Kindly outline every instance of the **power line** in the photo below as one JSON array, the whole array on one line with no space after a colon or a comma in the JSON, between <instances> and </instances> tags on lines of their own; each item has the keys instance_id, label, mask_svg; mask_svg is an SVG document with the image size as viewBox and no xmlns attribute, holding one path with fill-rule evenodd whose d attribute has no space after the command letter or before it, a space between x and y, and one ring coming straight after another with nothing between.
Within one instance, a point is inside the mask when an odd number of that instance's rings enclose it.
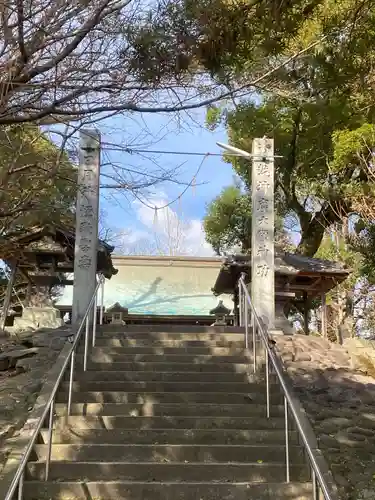
<instances>
[{"instance_id":1,"label":"power line","mask_svg":"<svg viewBox=\"0 0 375 500\"><path fill-rule=\"evenodd\" d=\"M188 151L156 150L132 148L125 146L123 146L116 144L102 142L102 146L111 146L102 148L107 151L116 151L125 152L131 154L141 153L146 154L165 154L176 155L197 156L201 156L206 157L210 156L217 157L222 157L224 153L204 152ZM232 153L227 153L226 151L225 155L237 157L241 157L243 155ZM255 158L263 158L265 155L251 155L249 152L249 155ZM273 158L283 158L283 156L279 155L273 155Z\"/></svg>"},{"instance_id":2,"label":"power line","mask_svg":"<svg viewBox=\"0 0 375 500\"><path fill-rule=\"evenodd\" d=\"M165 206L158 207L150 205L144 201L134 193L133 194L138 200L140 202L145 206L150 209L155 211L155 216L157 215L157 211L160 210L167 208L172 205L177 201L180 200L190 187L192 187L202 167L204 162L208 155L205 155L200 164L193 177L182 192L174 199L170 202L164 205Z\"/></svg>"}]
</instances>

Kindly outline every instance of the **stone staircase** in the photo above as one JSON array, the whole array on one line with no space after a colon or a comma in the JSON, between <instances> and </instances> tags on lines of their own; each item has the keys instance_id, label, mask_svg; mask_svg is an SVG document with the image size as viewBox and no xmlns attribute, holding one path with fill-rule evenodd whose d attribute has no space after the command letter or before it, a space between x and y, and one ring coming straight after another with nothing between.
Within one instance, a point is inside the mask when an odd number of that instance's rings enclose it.
<instances>
[{"instance_id":1,"label":"stone staircase","mask_svg":"<svg viewBox=\"0 0 375 500\"><path fill-rule=\"evenodd\" d=\"M76 368L71 416L65 417L68 381L62 384L57 397L49 478L44 482L48 447L48 431L44 429L31 461L28 465L23 496L24 500L66 500L70 499L101 500L120 499L129 500L311 500L313 496L308 470L295 431L290 432L291 483L286 484L284 410L282 396L276 383L271 384L272 403L271 418L267 420L265 383L251 374L251 357L244 349L243 333L230 329L183 327L167 329L141 327L125 328L104 327L99 331L95 348L91 348L88 371L84 372L80 363Z\"/></svg>"}]
</instances>

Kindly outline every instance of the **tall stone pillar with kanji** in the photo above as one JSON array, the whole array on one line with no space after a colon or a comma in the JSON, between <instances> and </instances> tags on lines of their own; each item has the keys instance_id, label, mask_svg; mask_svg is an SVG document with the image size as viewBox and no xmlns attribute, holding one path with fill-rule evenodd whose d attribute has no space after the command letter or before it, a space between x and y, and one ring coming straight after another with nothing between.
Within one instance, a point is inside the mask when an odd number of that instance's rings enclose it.
<instances>
[{"instance_id":1,"label":"tall stone pillar with kanji","mask_svg":"<svg viewBox=\"0 0 375 500\"><path fill-rule=\"evenodd\" d=\"M273 329L275 322L275 290L274 267L274 229L275 225L274 204L274 146L273 139L265 138L258 138L253 140L251 181L252 189L252 259L251 296L256 312L268 329Z\"/></svg>"},{"instance_id":2,"label":"tall stone pillar with kanji","mask_svg":"<svg viewBox=\"0 0 375 500\"><path fill-rule=\"evenodd\" d=\"M78 188L76 208L76 231L74 273L73 303L72 308L72 324L78 325L82 319L85 313L96 287L97 256L98 240L99 198L100 152L100 134L94 129L85 129L80 132L80 146L78 180Z\"/></svg>"}]
</instances>

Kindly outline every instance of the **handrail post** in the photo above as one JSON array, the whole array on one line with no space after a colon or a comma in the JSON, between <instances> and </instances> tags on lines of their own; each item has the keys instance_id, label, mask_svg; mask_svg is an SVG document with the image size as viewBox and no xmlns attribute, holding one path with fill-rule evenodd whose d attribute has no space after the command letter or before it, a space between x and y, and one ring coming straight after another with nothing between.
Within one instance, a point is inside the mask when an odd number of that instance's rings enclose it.
<instances>
[{"instance_id":1,"label":"handrail post","mask_svg":"<svg viewBox=\"0 0 375 500\"><path fill-rule=\"evenodd\" d=\"M93 308L94 312L93 313L93 325L92 342L92 346L95 347L96 339L96 334L97 316L97 293L96 293L94 301Z\"/></svg>"},{"instance_id":2,"label":"handrail post","mask_svg":"<svg viewBox=\"0 0 375 500\"><path fill-rule=\"evenodd\" d=\"M256 327L257 323L256 322L256 318L255 314L253 310L251 310L251 325L253 332L253 340L255 339L255 335L254 334Z\"/></svg>"},{"instance_id":3,"label":"handrail post","mask_svg":"<svg viewBox=\"0 0 375 500\"><path fill-rule=\"evenodd\" d=\"M104 293L105 279L103 275L101 278L101 296L100 315L100 325L103 325L104 307Z\"/></svg>"},{"instance_id":4,"label":"handrail post","mask_svg":"<svg viewBox=\"0 0 375 500\"><path fill-rule=\"evenodd\" d=\"M290 467L289 446L289 432L288 411L288 402L286 397L284 395L284 401L285 423L285 449L286 457L285 455L286 461L286 482L289 483L290 481Z\"/></svg>"},{"instance_id":5,"label":"handrail post","mask_svg":"<svg viewBox=\"0 0 375 500\"><path fill-rule=\"evenodd\" d=\"M244 313L245 321L245 346L247 351L249 346L248 333L248 329L249 325L248 316L249 316L248 311L248 304L246 299L245 302L245 315Z\"/></svg>"},{"instance_id":6,"label":"handrail post","mask_svg":"<svg viewBox=\"0 0 375 500\"><path fill-rule=\"evenodd\" d=\"M67 413L68 417L70 415L72 398L72 392L73 382L74 372L75 354L75 350L73 350L71 356L71 361L70 372L69 383L68 402L67 409Z\"/></svg>"},{"instance_id":7,"label":"handrail post","mask_svg":"<svg viewBox=\"0 0 375 500\"><path fill-rule=\"evenodd\" d=\"M18 489L17 500L23 500L23 494L24 478L25 474L24 471L23 471L18 484Z\"/></svg>"},{"instance_id":8,"label":"handrail post","mask_svg":"<svg viewBox=\"0 0 375 500\"><path fill-rule=\"evenodd\" d=\"M87 369L87 360L88 352L89 334L89 317L87 314L86 320L85 331L85 335L84 354L84 371L88 370Z\"/></svg>"},{"instance_id":9,"label":"handrail post","mask_svg":"<svg viewBox=\"0 0 375 500\"><path fill-rule=\"evenodd\" d=\"M241 281L240 279L238 283L239 303L239 326L242 327L243 325L243 317L242 298L242 286Z\"/></svg>"},{"instance_id":10,"label":"handrail post","mask_svg":"<svg viewBox=\"0 0 375 500\"><path fill-rule=\"evenodd\" d=\"M267 419L271 418L270 417L270 392L269 373L269 357L267 349L265 350L266 364L266 395L267 415Z\"/></svg>"},{"instance_id":11,"label":"handrail post","mask_svg":"<svg viewBox=\"0 0 375 500\"><path fill-rule=\"evenodd\" d=\"M254 373L256 373L257 365L257 361L256 342L256 327L254 323L253 330L253 351L253 367Z\"/></svg>"},{"instance_id":12,"label":"handrail post","mask_svg":"<svg viewBox=\"0 0 375 500\"><path fill-rule=\"evenodd\" d=\"M319 500L319 492L317 483L316 476L314 469L312 467L312 476L313 494L313 500Z\"/></svg>"},{"instance_id":13,"label":"handrail post","mask_svg":"<svg viewBox=\"0 0 375 500\"><path fill-rule=\"evenodd\" d=\"M54 399L53 399L50 405L49 420L48 432L47 453L46 460L45 477L45 481L47 481L49 477L50 463L51 459L52 441L53 429L54 407Z\"/></svg>"}]
</instances>

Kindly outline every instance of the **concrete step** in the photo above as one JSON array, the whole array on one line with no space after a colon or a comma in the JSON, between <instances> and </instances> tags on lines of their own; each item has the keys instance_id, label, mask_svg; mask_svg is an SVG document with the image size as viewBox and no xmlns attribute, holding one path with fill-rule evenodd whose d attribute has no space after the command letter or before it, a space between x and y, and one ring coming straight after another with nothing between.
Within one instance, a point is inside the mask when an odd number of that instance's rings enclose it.
<instances>
[{"instance_id":1,"label":"concrete step","mask_svg":"<svg viewBox=\"0 0 375 500\"><path fill-rule=\"evenodd\" d=\"M72 462L58 462L52 461L50 465L49 481L61 480L66 481L103 481L107 480L114 481L145 481L150 483L167 481L176 482L199 482L199 481L220 483L235 482L255 482L271 483L284 482L286 477L286 468L284 463L276 464L261 463L257 462L244 464L232 463L158 463L105 462L103 461L93 462L78 461ZM28 462L26 479L45 480L46 462ZM309 481L309 472L307 466L301 465L291 465L291 481Z\"/></svg>"},{"instance_id":2,"label":"concrete step","mask_svg":"<svg viewBox=\"0 0 375 500\"><path fill-rule=\"evenodd\" d=\"M183 382L168 382L162 381L156 382L146 381L73 381L73 392L107 392L138 392L161 393L165 392L180 393L193 393L206 392L204 393L246 394L259 391L259 387L256 389L246 382L191 382L187 381ZM69 386L69 382L64 382L61 386L62 390L68 391Z\"/></svg>"},{"instance_id":3,"label":"concrete step","mask_svg":"<svg viewBox=\"0 0 375 500\"><path fill-rule=\"evenodd\" d=\"M252 483L229 483L223 484L213 483L157 483L153 482L133 483L124 481L98 482L51 482L31 481L25 483L23 498L27 500L49 500L53 499L66 500L156 500L258 500L311 500L313 495L311 483L270 483L266 484Z\"/></svg>"},{"instance_id":4,"label":"concrete step","mask_svg":"<svg viewBox=\"0 0 375 500\"><path fill-rule=\"evenodd\" d=\"M133 382L164 382L168 383L173 382L180 382L184 383L189 382L193 383L197 382L202 383L245 383L254 384L264 382L264 377L260 378L259 376L252 373L220 372L201 372L199 368L194 370L194 365L193 370L189 372L184 371L180 372L162 371L122 371L104 370L81 372L75 372L74 381L91 382L124 382L128 381ZM275 388L279 391L279 386L273 383L270 387ZM69 379L69 371L67 370L65 380Z\"/></svg>"},{"instance_id":5,"label":"concrete step","mask_svg":"<svg viewBox=\"0 0 375 500\"><path fill-rule=\"evenodd\" d=\"M179 340L192 341L196 340L203 341L244 341L244 333L231 332L225 333L215 332L217 333L209 332L156 332L134 331L118 331L100 331L98 334L98 338L105 338L110 337L132 339L140 339L153 341L154 340Z\"/></svg>"},{"instance_id":6,"label":"concrete step","mask_svg":"<svg viewBox=\"0 0 375 500\"><path fill-rule=\"evenodd\" d=\"M65 417L57 417L54 424L56 429L61 430L67 426L77 429L124 429L149 430L156 429L173 430L188 429L213 430L217 429L242 430L262 430L283 429L285 424L283 417L275 417L268 419L261 415L241 417L228 416L219 414L215 416L167 416L160 415L148 416L142 414L136 415L128 415L124 414L118 415L107 415L90 414Z\"/></svg>"},{"instance_id":7,"label":"concrete step","mask_svg":"<svg viewBox=\"0 0 375 500\"><path fill-rule=\"evenodd\" d=\"M216 347L215 345L193 346L174 346L174 347L151 345L125 345L121 343L122 341L118 339L110 339L98 338L94 349L90 350L90 352L95 353L95 349L102 347L103 348L108 349L108 353L113 352L113 349L120 350L118 354L128 355L143 354L176 355L195 355L226 356L239 355L244 356L246 352L245 348L240 346L222 347ZM78 351L83 353L84 347L83 342L78 346Z\"/></svg>"},{"instance_id":8,"label":"concrete step","mask_svg":"<svg viewBox=\"0 0 375 500\"><path fill-rule=\"evenodd\" d=\"M284 445L285 441L285 434L284 430L226 429L127 429L116 428L106 429L101 428L93 429L83 429L71 426L60 429L55 429L52 436L53 443L66 444L118 444L118 443L155 445L182 445L189 444L212 445L223 445L227 444L232 445L244 445L267 444ZM44 444L48 444L48 430L42 429L41 434ZM291 431L289 435L290 442L297 443L297 431Z\"/></svg>"},{"instance_id":9,"label":"concrete step","mask_svg":"<svg viewBox=\"0 0 375 500\"><path fill-rule=\"evenodd\" d=\"M133 333L178 333L180 334L197 333L201 334L206 333L216 334L239 333L245 333L245 327L221 326L215 326L187 325L172 325L148 324L146 325L98 325L98 332L105 332L112 333L110 332Z\"/></svg>"},{"instance_id":10,"label":"concrete step","mask_svg":"<svg viewBox=\"0 0 375 500\"><path fill-rule=\"evenodd\" d=\"M183 338L177 339L129 338L119 335L110 335L106 336L102 336L96 337L96 346L129 347L147 347L184 348L213 348L217 347L228 348L237 348L244 349L245 345L243 338L236 340L225 339L209 340L187 340Z\"/></svg>"},{"instance_id":11,"label":"concrete step","mask_svg":"<svg viewBox=\"0 0 375 500\"><path fill-rule=\"evenodd\" d=\"M106 362L88 362L88 371L100 371L125 372L129 371L142 372L166 372L179 373L183 372L226 373L244 373L253 372L253 366L249 361L246 363L224 363L216 362L202 363L177 362L173 363L167 362L150 362L112 361Z\"/></svg>"},{"instance_id":12,"label":"concrete step","mask_svg":"<svg viewBox=\"0 0 375 500\"><path fill-rule=\"evenodd\" d=\"M94 362L138 362L166 363L171 364L178 363L201 364L208 364L213 363L218 364L251 363L253 359L249 352L243 351L236 355L220 355L188 353L185 349L174 354L152 353L136 352L132 349L96 347L90 349L88 359L89 363Z\"/></svg>"},{"instance_id":13,"label":"concrete step","mask_svg":"<svg viewBox=\"0 0 375 500\"><path fill-rule=\"evenodd\" d=\"M145 407L149 408L155 405L169 403L184 405L208 403L217 405L234 404L246 404L248 414L253 411L252 404L266 404L266 392L265 388L258 391L249 385L246 384L248 392L238 393L226 393L224 390L220 392L180 392L177 390L173 392L162 392L162 388L159 387L159 391L151 392L147 392L148 386L145 391L134 392L126 391L125 387L123 382L109 383L92 382L88 383L82 383L77 382L74 386L74 389L79 384L85 384L85 389L89 383L89 388L108 388L116 385L124 390L117 390L112 391L106 390L74 390L72 394L72 401L78 403L124 403L141 404ZM66 403L68 399L68 391L63 392L59 392L56 399L57 403ZM272 405L280 404L282 401L282 396L276 392L272 392Z\"/></svg>"},{"instance_id":14,"label":"concrete step","mask_svg":"<svg viewBox=\"0 0 375 500\"><path fill-rule=\"evenodd\" d=\"M51 460L55 461L86 462L103 462L162 463L199 463L261 463L265 464L272 463L283 463L285 459L285 446L276 444L268 445L200 445L180 444L174 445L114 444L53 444L51 454ZM302 447L289 445L290 460L294 463L301 463L304 457ZM48 453L48 445L36 445L34 449L39 461L45 461Z\"/></svg>"},{"instance_id":15,"label":"concrete step","mask_svg":"<svg viewBox=\"0 0 375 500\"><path fill-rule=\"evenodd\" d=\"M147 403L143 404L131 403L106 403L94 402L92 403L73 403L71 406L71 415L130 416L141 416L150 417L154 416L177 417L213 417L217 416L240 417L246 418L255 417L259 417L264 418L266 414L266 405L254 403L250 405L248 404L231 404L199 403ZM282 416L284 411L284 406L280 405L273 405L271 408L271 417L277 417ZM55 409L56 415L61 416L66 415L66 403L55 404Z\"/></svg>"}]
</instances>

